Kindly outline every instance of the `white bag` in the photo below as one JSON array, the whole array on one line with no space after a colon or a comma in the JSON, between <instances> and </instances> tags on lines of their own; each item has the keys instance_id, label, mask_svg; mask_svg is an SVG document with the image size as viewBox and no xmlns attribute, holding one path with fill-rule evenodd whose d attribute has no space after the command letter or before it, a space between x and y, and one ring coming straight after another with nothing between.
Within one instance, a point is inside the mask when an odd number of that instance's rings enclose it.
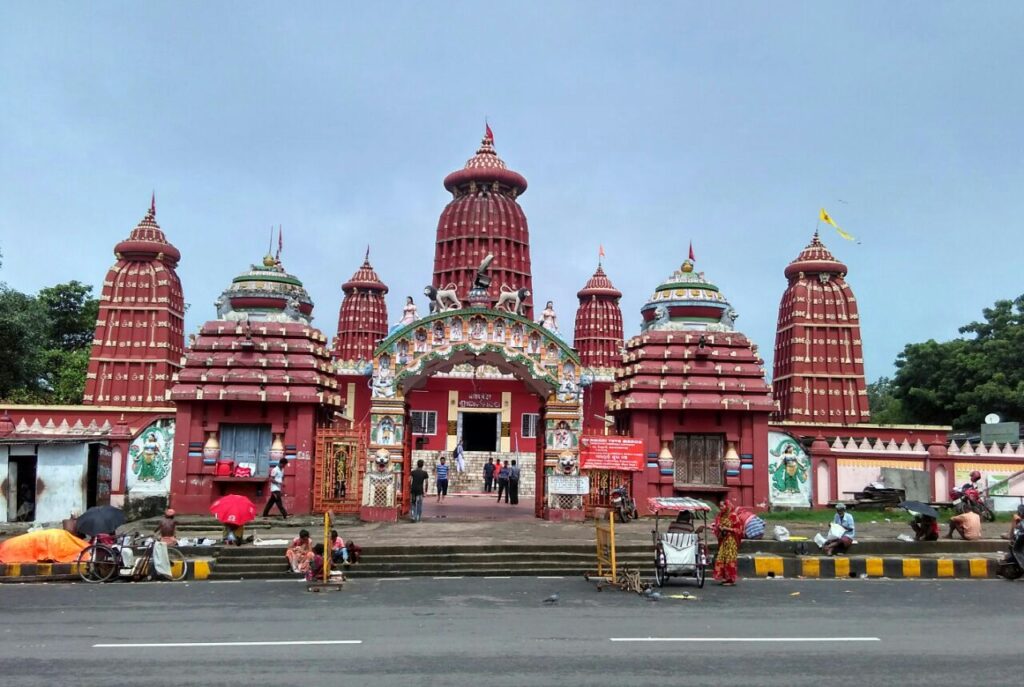
<instances>
[{"instance_id":1,"label":"white bag","mask_svg":"<svg viewBox=\"0 0 1024 687\"><path fill-rule=\"evenodd\" d=\"M828 535L827 540L834 540L839 539L847 534L846 528L837 523L832 522L830 526Z\"/></svg>"},{"instance_id":2,"label":"white bag","mask_svg":"<svg viewBox=\"0 0 1024 687\"><path fill-rule=\"evenodd\" d=\"M784 542L790 540L790 533L787 528L778 525L774 527L774 536L777 541Z\"/></svg>"},{"instance_id":3,"label":"white bag","mask_svg":"<svg viewBox=\"0 0 1024 687\"><path fill-rule=\"evenodd\" d=\"M827 540L821 533L817 533L814 538L814 542L821 548L824 546Z\"/></svg>"}]
</instances>

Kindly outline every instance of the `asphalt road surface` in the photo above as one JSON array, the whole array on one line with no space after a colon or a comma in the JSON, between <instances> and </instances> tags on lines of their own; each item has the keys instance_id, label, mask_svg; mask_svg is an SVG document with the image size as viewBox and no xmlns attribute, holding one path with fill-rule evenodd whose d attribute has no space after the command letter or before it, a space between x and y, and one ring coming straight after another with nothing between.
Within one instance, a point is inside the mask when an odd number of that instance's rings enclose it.
<instances>
[{"instance_id":1,"label":"asphalt road surface","mask_svg":"<svg viewBox=\"0 0 1024 687\"><path fill-rule=\"evenodd\" d=\"M782 685L856 684L914 686L964 681L990 687L1022 684L1020 656L1024 654L1024 584L999 581L743 580L736 588L707 587L700 591L682 581L666 588L658 602L614 590L599 591L581 578L419 578L350 581L342 592L312 594L298 581L192 583L0 585L0 685L344 685L475 685L527 687L535 685ZM689 591L696 599L670 598ZM557 592L557 604L542 601Z\"/></svg>"}]
</instances>

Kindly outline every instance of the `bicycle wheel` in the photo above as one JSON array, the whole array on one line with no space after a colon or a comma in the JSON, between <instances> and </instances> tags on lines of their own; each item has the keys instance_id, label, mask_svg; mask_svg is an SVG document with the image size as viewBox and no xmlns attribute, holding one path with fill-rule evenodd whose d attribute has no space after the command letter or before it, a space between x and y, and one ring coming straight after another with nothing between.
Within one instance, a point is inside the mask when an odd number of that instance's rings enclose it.
<instances>
[{"instance_id":1,"label":"bicycle wheel","mask_svg":"<svg viewBox=\"0 0 1024 687\"><path fill-rule=\"evenodd\" d=\"M173 581L180 581L186 578L188 566L186 558L182 552L176 548L168 546L167 550L168 556L171 566L171 574L170 579Z\"/></svg>"},{"instance_id":2,"label":"bicycle wheel","mask_svg":"<svg viewBox=\"0 0 1024 687\"><path fill-rule=\"evenodd\" d=\"M118 558L116 553L106 546L95 544L89 546L80 553L78 560L78 571L80 576L84 581L94 583L105 582L116 576L118 567Z\"/></svg>"}]
</instances>

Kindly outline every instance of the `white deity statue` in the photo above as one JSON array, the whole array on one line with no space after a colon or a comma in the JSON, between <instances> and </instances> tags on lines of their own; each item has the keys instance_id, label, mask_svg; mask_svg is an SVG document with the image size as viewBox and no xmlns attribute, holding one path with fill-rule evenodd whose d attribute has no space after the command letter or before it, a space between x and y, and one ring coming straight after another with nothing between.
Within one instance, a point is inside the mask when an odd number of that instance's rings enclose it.
<instances>
[{"instance_id":1,"label":"white deity statue","mask_svg":"<svg viewBox=\"0 0 1024 687\"><path fill-rule=\"evenodd\" d=\"M558 331L557 318L553 305L553 301L548 301L542 313L541 325L546 329L557 334Z\"/></svg>"},{"instance_id":2,"label":"white deity statue","mask_svg":"<svg viewBox=\"0 0 1024 687\"><path fill-rule=\"evenodd\" d=\"M408 296L403 311L402 317L398 324L400 326L405 326L418 320L417 306L415 304L412 296Z\"/></svg>"}]
</instances>

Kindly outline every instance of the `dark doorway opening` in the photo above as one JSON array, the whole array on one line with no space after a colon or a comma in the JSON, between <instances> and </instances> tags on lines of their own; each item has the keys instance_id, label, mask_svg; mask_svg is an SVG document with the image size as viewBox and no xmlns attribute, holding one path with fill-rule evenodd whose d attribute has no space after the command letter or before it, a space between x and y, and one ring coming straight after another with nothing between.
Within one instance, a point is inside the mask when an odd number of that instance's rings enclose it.
<instances>
[{"instance_id":1,"label":"dark doorway opening","mask_svg":"<svg viewBox=\"0 0 1024 687\"><path fill-rule=\"evenodd\" d=\"M465 451L473 451L494 452L498 450L500 419L500 413L465 412L462 418L462 435L463 447Z\"/></svg>"},{"instance_id":2,"label":"dark doorway opening","mask_svg":"<svg viewBox=\"0 0 1024 687\"><path fill-rule=\"evenodd\" d=\"M9 487L8 500L9 506L8 515L10 520L30 522L35 520L36 487L37 458L33 456L10 456L8 463Z\"/></svg>"}]
</instances>

